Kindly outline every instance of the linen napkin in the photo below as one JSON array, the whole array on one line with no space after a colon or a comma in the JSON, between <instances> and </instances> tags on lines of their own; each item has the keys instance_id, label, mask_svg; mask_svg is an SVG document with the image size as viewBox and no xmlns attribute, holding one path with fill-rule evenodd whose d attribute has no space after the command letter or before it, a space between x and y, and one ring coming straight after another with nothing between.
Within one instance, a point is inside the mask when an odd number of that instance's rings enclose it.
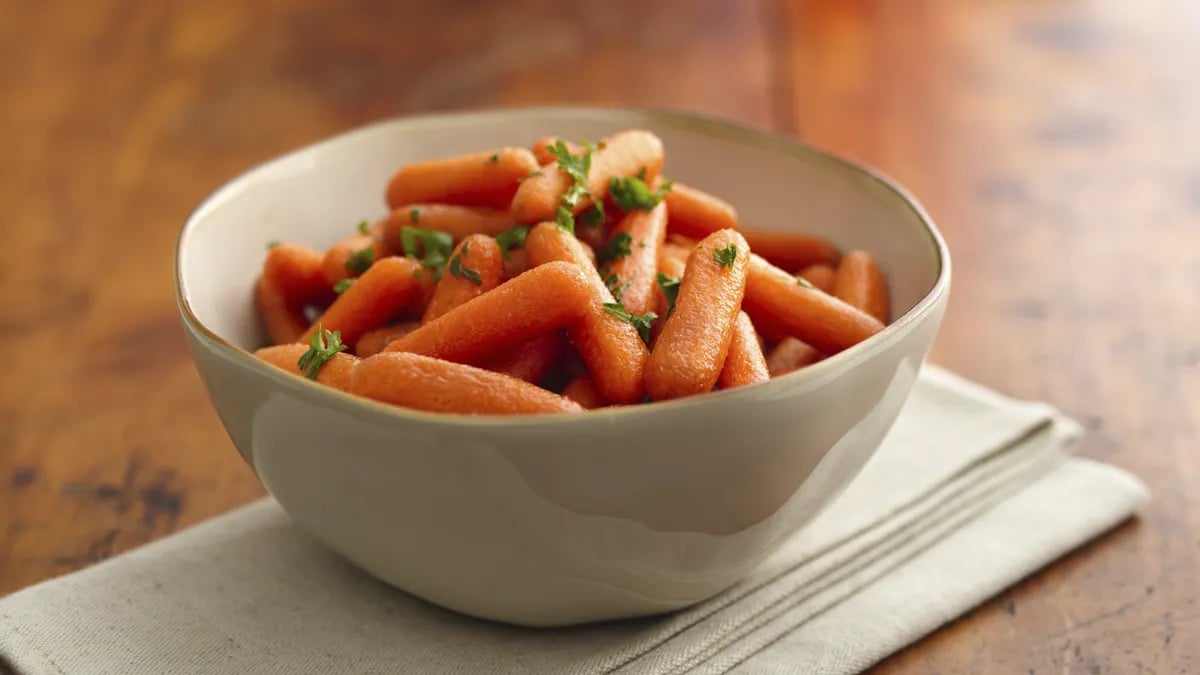
<instances>
[{"instance_id":1,"label":"linen napkin","mask_svg":"<svg viewBox=\"0 0 1200 675\"><path fill-rule=\"evenodd\" d=\"M1067 456L1081 429L1045 404L1013 401L933 367L926 367L895 427L862 473L832 505L795 535L742 582L713 599L666 616L561 629L527 629L485 622L446 611L398 591L357 570L295 527L273 501L264 500L93 567L22 590L0 601L0 658L19 674L263 673L851 673L865 669L1066 552L1129 517L1147 495L1138 480L1119 469Z\"/></svg>"}]
</instances>

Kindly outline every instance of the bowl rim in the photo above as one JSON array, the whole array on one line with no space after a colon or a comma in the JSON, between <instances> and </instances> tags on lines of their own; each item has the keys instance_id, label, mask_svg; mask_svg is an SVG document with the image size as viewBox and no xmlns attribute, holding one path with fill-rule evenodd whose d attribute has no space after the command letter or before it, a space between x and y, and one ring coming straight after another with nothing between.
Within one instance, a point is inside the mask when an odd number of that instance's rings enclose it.
<instances>
[{"instance_id":1,"label":"bowl rim","mask_svg":"<svg viewBox=\"0 0 1200 675\"><path fill-rule=\"evenodd\" d=\"M284 386L308 387L309 394L328 397L331 405L439 426L499 428L534 425L574 425L604 421L614 422L689 407L714 406L761 394L765 387L787 387L794 396L810 389L869 358L932 312L949 289L952 263L946 242L923 206L905 187L879 170L782 133L756 128L704 113L669 107L622 107L558 105L486 107L390 117L355 127L265 160L237 174L219 186L191 212L181 228L176 242L174 288L177 307L185 326L210 342L221 354ZM195 314L188 300L182 262L189 235L216 206L243 189L256 177L293 158L362 135L374 134L380 127L415 127L442 122L465 124L485 122L506 115L600 117L618 115L684 129L738 143L747 144L807 160L816 159L837 170L868 181L899 198L901 204L916 217L936 254L937 276L929 291L911 308L878 333L852 347L805 368L762 383L645 405L615 406L569 414L471 414L422 411L395 406L338 390L267 364L209 329Z\"/></svg>"}]
</instances>

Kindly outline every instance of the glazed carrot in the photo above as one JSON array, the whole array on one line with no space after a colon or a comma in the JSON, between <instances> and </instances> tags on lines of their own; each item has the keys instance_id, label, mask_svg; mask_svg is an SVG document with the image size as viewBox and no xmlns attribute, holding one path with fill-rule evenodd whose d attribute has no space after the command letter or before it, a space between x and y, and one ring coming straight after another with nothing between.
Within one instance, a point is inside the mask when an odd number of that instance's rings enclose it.
<instances>
[{"instance_id":1,"label":"glazed carrot","mask_svg":"<svg viewBox=\"0 0 1200 675\"><path fill-rule=\"evenodd\" d=\"M766 381L771 377L756 331L749 317L745 312L739 311L736 318L727 356L720 372L718 381L723 390Z\"/></svg>"},{"instance_id":2,"label":"glazed carrot","mask_svg":"<svg viewBox=\"0 0 1200 675\"><path fill-rule=\"evenodd\" d=\"M607 242L610 228L603 224L592 226L588 226L583 223L576 222L575 234L593 253L597 250L602 250ZM617 209L607 209L605 214L610 214L617 211Z\"/></svg>"},{"instance_id":3,"label":"glazed carrot","mask_svg":"<svg viewBox=\"0 0 1200 675\"><path fill-rule=\"evenodd\" d=\"M606 405L604 399L592 378L587 375L580 375L569 382L564 389L562 395L566 398L575 402L585 409L595 409Z\"/></svg>"},{"instance_id":4,"label":"glazed carrot","mask_svg":"<svg viewBox=\"0 0 1200 675\"><path fill-rule=\"evenodd\" d=\"M631 130L618 133L606 139L592 154L587 188L593 199L602 200L607 196L610 178L635 175L645 168L645 181L652 181L660 172L664 158L662 141L650 131ZM573 179L560 167L547 165L541 169L541 174L533 176L522 182L512 200L511 208L513 216L518 222L527 223L553 219L560 203L559 198L573 183ZM578 213L592 206L592 199L583 198L575 205L573 212Z\"/></svg>"},{"instance_id":5,"label":"glazed carrot","mask_svg":"<svg viewBox=\"0 0 1200 675\"><path fill-rule=\"evenodd\" d=\"M401 235L403 228L409 226L449 233L455 243L472 234L497 235L513 226L513 220L507 209L500 209L443 204L414 203L401 206L393 210L383 221L381 228L383 233L382 239L391 250L400 253L404 252Z\"/></svg>"},{"instance_id":6,"label":"glazed carrot","mask_svg":"<svg viewBox=\"0 0 1200 675\"><path fill-rule=\"evenodd\" d=\"M556 157L549 151L560 138L555 136L549 136L538 139L532 146L531 150L540 165L552 164L556 161ZM583 149L578 145L569 141L564 140L569 152L573 154L579 154Z\"/></svg>"},{"instance_id":7,"label":"glazed carrot","mask_svg":"<svg viewBox=\"0 0 1200 675\"><path fill-rule=\"evenodd\" d=\"M414 275L418 268L417 263L409 259L393 256L377 261L328 307L318 321L309 328L300 340L307 341L319 325L328 330L341 332L343 343L354 344L367 331L384 325L405 307L421 289Z\"/></svg>"},{"instance_id":8,"label":"glazed carrot","mask_svg":"<svg viewBox=\"0 0 1200 675\"><path fill-rule=\"evenodd\" d=\"M676 242L668 240L662 246L659 253L659 262L660 266L668 259L672 259L685 264L695 245L682 245Z\"/></svg>"},{"instance_id":9,"label":"glazed carrot","mask_svg":"<svg viewBox=\"0 0 1200 675\"><path fill-rule=\"evenodd\" d=\"M713 388L726 360L746 285L749 251L746 241L736 230L725 229L708 236L698 244L689 258L673 311L665 323L647 363L645 379L646 391L653 400L666 400L707 392Z\"/></svg>"},{"instance_id":10,"label":"glazed carrot","mask_svg":"<svg viewBox=\"0 0 1200 675\"><path fill-rule=\"evenodd\" d=\"M804 279L810 283L816 288L824 292L832 294L836 272L830 265L822 263L818 263L804 268L797 276Z\"/></svg>"},{"instance_id":11,"label":"glazed carrot","mask_svg":"<svg viewBox=\"0 0 1200 675\"><path fill-rule=\"evenodd\" d=\"M567 348L565 337L561 331L553 331L516 346L506 354L488 364L487 369L535 384L540 383L561 359Z\"/></svg>"},{"instance_id":12,"label":"glazed carrot","mask_svg":"<svg viewBox=\"0 0 1200 675\"><path fill-rule=\"evenodd\" d=\"M330 287L345 279L359 276L369 266L384 256L384 248L381 242L368 235L356 234L341 240L327 250L322 261L321 268L326 284Z\"/></svg>"},{"instance_id":13,"label":"glazed carrot","mask_svg":"<svg viewBox=\"0 0 1200 675\"><path fill-rule=\"evenodd\" d=\"M824 358L822 354L807 343L792 337L787 337L779 341L767 356L767 371L771 373L771 377L778 377L811 365Z\"/></svg>"},{"instance_id":14,"label":"glazed carrot","mask_svg":"<svg viewBox=\"0 0 1200 675\"><path fill-rule=\"evenodd\" d=\"M578 412L582 410L579 405L547 390L509 376L469 366L410 353L385 352L361 361L353 371L349 392L402 407L435 412L474 414L512 414Z\"/></svg>"},{"instance_id":15,"label":"glazed carrot","mask_svg":"<svg viewBox=\"0 0 1200 675\"><path fill-rule=\"evenodd\" d=\"M846 253L837 269L833 292L836 297L869 314L885 324L890 320L889 293L886 279L874 256L868 252L859 250Z\"/></svg>"},{"instance_id":16,"label":"glazed carrot","mask_svg":"<svg viewBox=\"0 0 1200 675\"><path fill-rule=\"evenodd\" d=\"M433 202L474 206L508 207L523 177L538 169L538 162L530 151L522 148L502 148L497 150L457 157L413 164L401 168L392 178L387 186L386 199L388 206L394 209L403 205L424 202Z\"/></svg>"},{"instance_id":17,"label":"glazed carrot","mask_svg":"<svg viewBox=\"0 0 1200 675\"><path fill-rule=\"evenodd\" d=\"M388 345L384 352L400 351L416 353L462 363L481 364L497 358L518 345L560 328L584 315L596 302L596 290L579 266L567 263L554 263L535 268L455 308Z\"/></svg>"},{"instance_id":18,"label":"glazed carrot","mask_svg":"<svg viewBox=\"0 0 1200 675\"><path fill-rule=\"evenodd\" d=\"M655 344L665 322L672 308L673 300L666 295L658 279L658 274L662 275L668 282L674 280L675 294L685 272L686 262L675 257L660 257L659 269L655 281L655 313L658 315L653 324L651 332L651 347Z\"/></svg>"},{"instance_id":19,"label":"glazed carrot","mask_svg":"<svg viewBox=\"0 0 1200 675\"><path fill-rule=\"evenodd\" d=\"M668 228L671 232L698 239L702 238L722 229L738 229L738 217L734 208L728 203L712 195L687 185L676 182L664 198L667 204L668 214Z\"/></svg>"},{"instance_id":20,"label":"glazed carrot","mask_svg":"<svg viewBox=\"0 0 1200 675\"><path fill-rule=\"evenodd\" d=\"M420 324L414 320L370 330L363 334L354 345L354 353L361 358L365 358L383 351L385 347L393 341L415 330Z\"/></svg>"},{"instance_id":21,"label":"glazed carrot","mask_svg":"<svg viewBox=\"0 0 1200 675\"><path fill-rule=\"evenodd\" d=\"M656 303L656 275L659 251L665 240L667 216L667 206L661 202L649 211L635 210L625 215L617 224L610 239L610 249L613 242L621 240L626 242L627 255L607 262L609 271L616 276L615 286L623 289L620 294L620 300L631 313L640 314L653 310Z\"/></svg>"},{"instance_id":22,"label":"glazed carrot","mask_svg":"<svg viewBox=\"0 0 1200 675\"><path fill-rule=\"evenodd\" d=\"M255 303L264 328L271 343L276 344L283 344L296 341L305 333L308 324L301 307L293 306L270 277L263 275L258 278L255 288Z\"/></svg>"},{"instance_id":23,"label":"glazed carrot","mask_svg":"<svg viewBox=\"0 0 1200 675\"><path fill-rule=\"evenodd\" d=\"M500 285L503 274L503 262L500 248L491 236L476 234L463 239L451 256L446 270L439 281L422 317L422 323L427 323L448 311Z\"/></svg>"},{"instance_id":24,"label":"glazed carrot","mask_svg":"<svg viewBox=\"0 0 1200 675\"><path fill-rule=\"evenodd\" d=\"M529 266L526 250L522 249L509 249L508 256L504 261L504 265L505 279L511 279L528 270Z\"/></svg>"},{"instance_id":25,"label":"glazed carrot","mask_svg":"<svg viewBox=\"0 0 1200 675\"><path fill-rule=\"evenodd\" d=\"M764 324L777 326L787 334L802 340L824 353L834 354L858 343L883 329L883 325L878 320L832 296L799 284L794 276L772 265L759 256L752 253L750 263L743 308L761 330Z\"/></svg>"},{"instance_id":26,"label":"glazed carrot","mask_svg":"<svg viewBox=\"0 0 1200 675\"><path fill-rule=\"evenodd\" d=\"M587 262L591 267L596 267L597 256L594 249L587 243L579 239L579 247Z\"/></svg>"},{"instance_id":27,"label":"glazed carrot","mask_svg":"<svg viewBox=\"0 0 1200 675\"><path fill-rule=\"evenodd\" d=\"M320 367L315 381L345 391L349 389L351 374L359 359L351 354L337 353ZM308 346L301 344L282 344L260 349L254 352L255 356L286 371L302 376L305 376L298 365L299 359L309 350Z\"/></svg>"},{"instance_id":28,"label":"glazed carrot","mask_svg":"<svg viewBox=\"0 0 1200 675\"><path fill-rule=\"evenodd\" d=\"M840 253L834 245L824 239L814 236L757 230L743 230L744 235L752 251L774 265L783 269L799 271L811 265L818 264L836 265L840 257Z\"/></svg>"},{"instance_id":29,"label":"glazed carrot","mask_svg":"<svg viewBox=\"0 0 1200 675\"><path fill-rule=\"evenodd\" d=\"M642 399L644 391L644 374L648 351L634 326L603 308L602 303L613 303L614 298L588 259L581 241L552 223L541 223L531 230L526 239L526 248L531 264L543 266L562 260L582 271L592 292L592 302L583 308L582 316L568 326L568 334L607 402L619 404L636 403ZM531 271L517 278L522 279L538 269Z\"/></svg>"},{"instance_id":30,"label":"glazed carrot","mask_svg":"<svg viewBox=\"0 0 1200 675\"><path fill-rule=\"evenodd\" d=\"M333 296L331 288L322 274L322 253L301 245L282 243L274 246L269 250L263 265L263 273L287 299L290 306L297 310L306 304L323 304L329 302Z\"/></svg>"}]
</instances>

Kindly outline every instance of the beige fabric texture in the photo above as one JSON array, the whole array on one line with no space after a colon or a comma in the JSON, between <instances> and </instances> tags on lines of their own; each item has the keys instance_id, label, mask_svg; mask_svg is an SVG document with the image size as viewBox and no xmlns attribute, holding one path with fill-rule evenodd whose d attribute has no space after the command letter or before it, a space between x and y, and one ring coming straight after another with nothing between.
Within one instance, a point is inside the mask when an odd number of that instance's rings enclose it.
<instances>
[{"instance_id":1,"label":"beige fabric texture","mask_svg":"<svg viewBox=\"0 0 1200 675\"><path fill-rule=\"evenodd\" d=\"M1016 581L1129 517L1147 496L1141 482L1119 469L1067 456L1079 436L1079 427L1047 405L1010 400L934 367L927 367L893 430L863 472L838 499L739 584L711 600L668 616L556 630L523 629L467 618L417 600L358 571L298 529L272 500L264 500L90 568L31 587L0 600L0 658L19 674L242 673L246 674L353 673L767 673L841 674L859 672L985 600Z\"/></svg>"}]
</instances>

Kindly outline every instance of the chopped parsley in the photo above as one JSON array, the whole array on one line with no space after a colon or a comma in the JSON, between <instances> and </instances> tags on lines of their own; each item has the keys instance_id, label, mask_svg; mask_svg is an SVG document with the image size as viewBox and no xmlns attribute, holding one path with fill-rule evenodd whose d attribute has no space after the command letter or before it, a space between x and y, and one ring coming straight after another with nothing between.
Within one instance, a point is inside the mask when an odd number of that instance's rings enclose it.
<instances>
[{"instance_id":1,"label":"chopped parsley","mask_svg":"<svg viewBox=\"0 0 1200 675\"><path fill-rule=\"evenodd\" d=\"M352 252L345 262L344 265L346 269L356 276L364 273L369 269L373 262L374 258L374 247L368 245L368 247Z\"/></svg>"},{"instance_id":2,"label":"chopped parsley","mask_svg":"<svg viewBox=\"0 0 1200 675\"><path fill-rule=\"evenodd\" d=\"M631 284L632 280L626 281L622 284L619 277L614 273L609 273L603 280L605 285L619 303L623 294Z\"/></svg>"},{"instance_id":3,"label":"chopped parsley","mask_svg":"<svg viewBox=\"0 0 1200 675\"><path fill-rule=\"evenodd\" d=\"M559 166L572 180L571 186L559 198L560 204L556 210L555 221L565 231L574 232L575 222L574 213L575 209L585 197L591 197L587 184L591 165L591 158L594 148L590 143L584 142L584 149L579 155L572 155L564 140L558 139L553 146L548 147L548 152L555 157ZM594 208L598 212L601 220L603 216L603 203L596 201Z\"/></svg>"},{"instance_id":4,"label":"chopped parsley","mask_svg":"<svg viewBox=\"0 0 1200 675\"><path fill-rule=\"evenodd\" d=\"M367 235L369 232L369 226L368 221L362 219L357 225L357 231L362 235Z\"/></svg>"},{"instance_id":5,"label":"chopped parsley","mask_svg":"<svg viewBox=\"0 0 1200 675\"><path fill-rule=\"evenodd\" d=\"M409 218L412 223L419 223L420 217L420 211L416 208L411 208L409 214Z\"/></svg>"},{"instance_id":6,"label":"chopped parsley","mask_svg":"<svg viewBox=\"0 0 1200 675\"><path fill-rule=\"evenodd\" d=\"M404 225L401 230L401 242L404 254L411 258L419 260L422 266L433 271L435 280L440 278L453 251L453 238L449 233Z\"/></svg>"},{"instance_id":7,"label":"chopped parsley","mask_svg":"<svg viewBox=\"0 0 1200 675\"><path fill-rule=\"evenodd\" d=\"M544 172L540 170L535 170L517 180L521 183L527 180L539 176L543 176Z\"/></svg>"},{"instance_id":8,"label":"chopped parsley","mask_svg":"<svg viewBox=\"0 0 1200 675\"><path fill-rule=\"evenodd\" d=\"M625 213L638 209L647 211L656 207L665 195L671 191L674 182L668 180L663 182L662 186L656 190L651 190L644 180L644 168L641 176L625 178L615 176L610 180L609 193L615 202Z\"/></svg>"},{"instance_id":9,"label":"chopped parsley","mask_svg":"<svg viewBox=\"0 0 1200 675\"><path fill-rule=\"evenodd\" d=\"M603 306L604 311L628 323L634 327L643 341L648 343L653 320L657 318L657 314L652 311L639 315L634 315L620 302L604 303Z\"/></svg>"},{"instance_id":10,"label":"chopped parsley","mask_svg":"<svg viewBox=\"0 0 1200 675\"><path fill-rule=\"evenodd\" d=\"M347 346L342 343L340 331L331 331L323 329L319 323L317 329L311 339L309 349L299 359L297 364L304 376L311 380L316 380L322 366L338 353L346 350Z\"/></svg>"},{"instance_id":11,"label":"chopped parsley","mask_svg":"<svg viewBox=\"0 0 1200 675\"><path fill-rule=\"evenodd\" d=\"M668 301L668 309L667 316L669 317L675 306L676 300L678 295L681 279L668 276L660 272L656 278L657 284L664 296Z\"/></svg>"},{"instance_id":12,"label":"chopped parsley","mask_svg":"<svg viewBox=\"0 0 1200 675\"><path fill-rule=\"evenodd\" d=\"M610 261L622 259L630 255L632 239L631 235L626 232L617 232L602 250L600 253L600 258L605 261Z\"/></svg>"},{"instance_id":13,"label":"chopped parsley","mask_svg":"<svg viewBox=\"0 0 1200 675\"><path fill-rule=\"evenodd\" d=\"M271 250L279 246L281 242L277 240L271 240L266 245L267 250Z\"/></svg>"},{"instance_id":14,"label":"chopped parsley","mask_svg":"<svg viewBox=\"0 0 1200 675\"><path fill-rule=\"evenodd\" d=\"M593 205L592 207L586 210L579 215L579 219L585 227L592 228L598 227L604 222L605 216L602 206Z\"/></svg>"},{"instance_id":15,"label":"chopped parsley","mask_svg":"<svg viewBox=\"0 0 1200 675\"><path fill-rule=\"evenodd\" d=\"M796 277L797 284L806 288L815 290L816 288L811 282L800 276Z\"/></svg>"},{"instance_id":16,"label":"chopped parsley","mask_svg":"<svg viewBox=\"0 0 1200 675\"><path fill-rule=\"evenodd\" d=\"M735 244L731 244L725 248L713 250L713 260L721 267L731 267L735 262L737 254L737 248Z\"/></svg>"},{"instance_id":17,"label":"chopped parsley","mask_svg":"<svg viewBox=\"0 0 1200 675\"><path fill-rule=\"evenodd\" d=\"M463 267L461 259L468 251L469 243L464 242L459 252L452 257L449 262L449 271L452 276L459 278L465 278L472 283L478 286L482 285L482 279L477 271L469 268Z\"/></svg>"},{"instance_id":18,"label":"chopped parsley","mask_svg":"<svg viewBox=\"0 0 1200 675\"><path fill-rule=\"evenodd\" d=\"M498 164L500 157L499 153L493 153L489 159L489 163L494 164Z\"/></svg>"},{"instance_id":19,"label":"chopped parsley","mask_svg":"<svg viewBox=\"0 0 1200 675\"><path fill-rule=\"evenodd\" d=\"M357 279L353 277L349 277L341 280L334 284L333 289L339 295L343 293L351 287Z\"/></svg>"},{"instance_id":20,"label":"chopped parsley","mask_svg":"<svg viewBox=\"0 0 1200 675\"><path fill-rule=\"evenodd\" d=\"M516 226L499 234L494 238L502 253L504 260L509 260L509 251L513 248L523 248L530 228L526 226Z\"/></svg>"}]
</instances>

